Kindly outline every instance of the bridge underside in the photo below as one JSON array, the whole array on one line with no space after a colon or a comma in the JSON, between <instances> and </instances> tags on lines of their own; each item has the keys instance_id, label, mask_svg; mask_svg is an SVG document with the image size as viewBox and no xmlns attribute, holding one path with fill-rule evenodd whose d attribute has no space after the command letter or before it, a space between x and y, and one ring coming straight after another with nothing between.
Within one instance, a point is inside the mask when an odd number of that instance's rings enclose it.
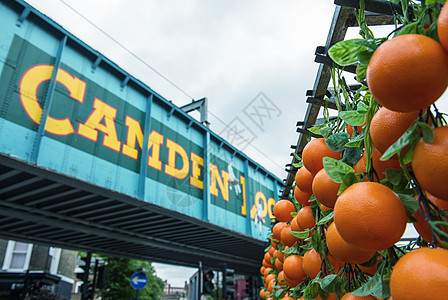
<instances>
[{"instance_id":1,"label":"bridge underside","mask_svg":"<svg viewBox=\"0 0 448 300\"><path fill-rule=\"evenodd\" d=\"M109 255L179 265L196 267L201 260L204 266L218 267L223 263L241 273L255 273L259 270L266 243L213 225L124 195L18 161L9 157L0 155L0 238L17 240Z\"/></svg>"}]
</instances>

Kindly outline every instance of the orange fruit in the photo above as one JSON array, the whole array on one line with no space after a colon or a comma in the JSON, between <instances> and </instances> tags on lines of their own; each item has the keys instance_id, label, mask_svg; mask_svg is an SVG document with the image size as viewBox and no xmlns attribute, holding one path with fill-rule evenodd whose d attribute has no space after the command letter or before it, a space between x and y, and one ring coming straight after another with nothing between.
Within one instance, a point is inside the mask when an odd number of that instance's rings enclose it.
<instances>
[{"instance_id":1,"label":"orange fruit","mask_svg":"<svg viewBox=\"0 0 448 300\"><path fill-rule=\"evenodd\" d=\"M297 219L297 215L296 215L291 222L291 231L303 231L303 230L298 224Z\"/></svg>"},{"instance_id":2,"label":"orange fruit","mask_svg":"<svg viewBox=\"0 0 448 300\"><path fill-rule=\"evenodd\" d=\"M259 294L262 299L266 299L266 291L263 289L261 289Z\"/></svg>"},{"instance_id":3,"label":"orange fruit","mask_svg":"<svg viewBox=\"0 0 448 300\"><path fill-rule=\"evenodd\" d=\"M307 206L311 205L312 202L309 202L309 200L312 194L310 193L304 192L296 186L294 189L294 196L297 201L301 204L305 206Z\"/></svg>"},{"instance_id":4,"label":"orange fruit","mask_svg":"<svg viewBox=\"0 0 448 300\"><path fill-rule=\"evenodd\" d=\"M303 167L299 168L296 174L295 178L296 186L302 191L308 193L312 193L312 186L313 176L308 170L306 167L302 166Z\"/></svg>"},{"instance_id":5,"label":"orange fruit","mask_svg":"<svg viewBox=\"0 0 448 300\"><path fill-rule=\"evenodd\" d=\"M276 249L277 249L277 245L280 241L281 240L277 239L273 238L275 239L271 239L271 246L275 248Z\"/></svg>"},{"instance_id":6,"label":"orange fruit","mask_svg":"<svg viewBox=\"0 0 448 300\"><path fill-rule=\"evenodd\" d=\"M281 230L288 224L284 222L279 222L275 224L272 229L272 232L275 238L275 239L280 240L281 238Z\"/></svg>"},{"instance_id":7,"label":"orange fruit","mask_svg":"<svg viewBox=\"0 0 448 300\"><path fill-rule=\"evenodd\" d=\"M269 252L265 252L264 256L264 260L269 264L271 263L272 256L271 255Z\"/></svg>"},{"instance_id":8,"label":"orange fruit","mask_svg":"<svg viewBox=\"0 0 448 300\"><path fill-rule=\"evenodd\" d=\"M382 153L378 152L380 151L374 147L372 147L372 166L375 170L378 175L379 180L386 178L385 172L387 168L397 169L401 169L398 159L390 158L389 160L383 161L380 160ZM366 171L366 158L364 153L361 158L353 167L356 173L362 173ZM374 176L374 181L377 178ZM365 180L367 182L367 175Z\"/></svg>"},{"instance_id":9,"label":"orange fruit","mask_svg":"<svg viewBox=\"0 0 448 300\"><path fill-rule=\"evenodd\" d=\"M271 274L273 273L269 274L265 277L265 285L267 288L267 285L270 281L275 280L275 274Z\"/></svg>"},{"instance_id":10,"label":"orange fruit","mask_svg":"<svg viewBox=\"0 0 448 300\"><path fill-rule=\"evenodd\" d=\"M276 259L274 265L275 263L275 266L278 271L282 271L283 269L283 265L282 261L281 261L278 259Z\"/></svg>"},{"instance_id":11,"label":"orange fruit","mask_svg":"<svg viewBox=\"0 0 448 300\"><path fill-rule=\"evenodd\" d=\"M269 273L269 272L273 271L273 269L268 267L266 267L263 275L265 278Z\"/></svg>"},{"instance_id":12,"label":"orange fruit","mask_svg":"<svg viewBox=\"0 0 448 300\"><path fill-rule=\"evenodd\" d=\"M297 238L292 234L291 233L291 225L287 225L282 229L281 236L281 241L282 245L291 247L292 246L294 245L297 240Z\"/></svg>"},{"instance_id":13,"label":"orange fruit","mask_svg":"<svg viewBox=\"0 0 448 300\"><path fill-rule=\"evenodd\" d=\"M314 175L323 168L323 163L322 159L325 157L330 157L335 159L339 159L341 152L336 152L330 149L326 144L324 138L317 138L310 141L304 148L302 154L302 160L304 165L309 172Z\"/></svg>"},{"instance_id":14,"label":"orange fruit","mask_svg":"<svg viewBox=\"0 0 448 300\"><path fill-rule=\"evenodd\" d=\"M298 226L304 230L313 228L315 226L316 222L311 209L310 206L303 206L297 213L297 222Z\"/></svg>"},{"instance_id":15,"label":"orange fruit","mask_svg":"<svg viewBox=\"0 0 448 300\"><path fill-rule=\"evenodd\" d=\"M282 271L281 270L278 274L277 279L278 285L282 285L282 286L286 285L286 281L284 277L284 272Z\"/></svg>"},{"instance_id":16,"label":"orange fruit","mask_svg":"<svg viewBox=\"0 0 448 300\"><path fill-rule=\"evenodd\" d=\"M306 275L303 269L302 265L303 257L299 255L293 255L288 256L284 261L283 266L283 268L284 276L291 280L295 282L299 282L303 281L306 277Z\"/></svg>"},{"instance_id":17,"label":"orange fruit","mask_svg":"<svg viewBox=\"0 0 448 300\"><path fill-rule=\"evenodd\" d=\"M408 253L401 257L395 265L392 271L390 282L391 295L394 300L415 299L446 299L448 294L448 250L442 249L423 247Z\"/></svg>"},{"instance_id":18,"label":"orange fruit","mask_svg":"<svg viewBox=\"0 0 448 300\"><path fill-rule=\"evenodd\" d=\"M307 275L309 277L312 279L316 278L321 269L322 264L322 260L321 255L314 249L310 249L312 250L309 250L304 254L303 259L302 266L304 271ZM328 258L335 272L339 272L339 261L338 261L333 257L331 255L327 255Z\"/></svg>"},{"instance_id":19,"label":"orange fruit","mask_svg":"<svg viewBox=\"0 0 448 300\"><path fill-rule=\"evenodd\" d=\"M417 222L413 223L414 227L422 238L429 243L433 243L433 238L431 228L429 224L425 219L421 211L417 210L414 214L413 216L417 219ZM432 195L427 193L427 197L429 201L436 205L439 209L448 209L448 201L443 200L435 197ZM437 246L441 247L440 243L437 242ZM448 221L448 220L445 219L445 221Z\"/></svg>"},{"instance_id":20,"label":"orange fruit","mask_svg":"<svg viewBox=\"0 0 448 300\"><path fill-rule=\"evenodd\" d=\"M333 210L333 208L328 207L322 204L321 203L320 209L321 207L321 211Z\"/></svg>"},{"instance_id":21,"label":"orange fruit","mask_svg":"<svg viewBox=\"0 0 448 300\"><path fill-rule=\"evenodd\" d=\"M404 134L411 125L419 116L419 111L405 112L398 112L390 110L385 107L381 107L372 118L370 129L370 134L375 148L379 150L379 152L383 153Z\"/></svg>"},{"instance_id":22,"label":"orange fruit","mask_svg":"<svg viewBox=\"0 0 448 300\"><path fill-rule=\"evenodd\" d=\"M274 280L276 279L273 279L269 281L267 285L267 287L270 293L272 293L274 290L274 285L277 285L276 281Z\"/></svg>"},{"instance_id":23,"label":"orange fruit","mask_svg":"<svg viewBox=\"0 0 448 300\"><path fill-rule=\"evenodd\" d=\"M340 235L336 227L334 222L332 222L327 230L326 239L327 246L329 251L334 258L340 261L348 263L354 263L358 264L366 262L372 258L375 255L376 251L366 251L352 246L345 241Z\"/></svg>"},{"instance_id":24,"label":"orange fruit","mask_svg":"<svg viewBox=\"0 0 448 300\"><path fill-rule=\"evenodd\" d=\"M263 259L262 264L264 267L269 268L273 268L273 264L269 262L267 262L267 261Z\"/></svg>"},{"instance_id":25,"label":"orange fruit","mask_svg":"<svg viewBox=\"0 0 448 300\"><path fill-rule=\"evenodd\" d=\"M348 124L347 125L346 131L350 136L351 137L352 137L354 133L354 130L352 125ZM366 120L363 125L359 126L356 126L357 130L357 134L360 134L364 127L366 123Z\"/></svg>"},{"instance_id":26,"label":"orange fruit","mask_svg":"<svg viewBox=\"0 0 448 300\"><path fill-rule=\"evenodd\" d=\"M446 51L448 52L448 5L445 3L439 15L437 22L437 27L438 35L440 42Z\"/></svg>"},{"instance_id":27,"label":"orange fruit","mask_svg":"<svg viewBox=\"0 0 448 300\"><path fill-rule=\"evenodd\" d=\"M346 294L342 296L341 300L374 300L378 299L370 295L366 296L356 296L351 294L353 293L346 293Z\"/></svg>"},{"instance_id":28,"label":"orange fruit","mask_svg":"<svg viewBox=\"0 0 448 300\"><path fill-rule=\"evenodd\" d=\"M274 256L274 252L277 250L275 248L271 246L272 247L269 247L268 251L270 256L273 257Z\"/></svg>"},{"instance_id":29,"label":"orange fruit","mask_svg":"<svg viewBox=\"0 0 448 300\"><path fill-rule=\"evenodd\" d=\"M292 212L296 212L296 209L294 205L291 201L284 199L279 201L274 205L273 212L274 216L281 222L289 222L291 221L293 217L291 215Z\"/></svg>"},{"instance_id":30,"label":"orange fruit","mask_svg":"<svg viewBox=\"0 0 448 300\"><path fill-rule=\"evenodd\" d=\"M334 293L329 293L326 299L327 300L338 300L338 298L336 294ZM323 300L322 299L319 295L317 299L319 300Z\"/></svg>"},{"instance_id":31,"label":"orange fruit","mask_svg":"<svg viewBox=\"0 0 448 300\"><path fill-rule=\"evenodd\" d=\"M379 183L373 182L358 182L348 187L339 197L334 209L334 222L340 235L346 242L362 249L373 250L383 250L392 246L400 240L406 228L407 218L404 207L399 197L389 188Z\"/></svg>"},{"instance_id":32,"label":"orange fruit","mask_svg":"<svg viewBox=\"0 0 448 300\"><path fill-rule=\"evenodd\" d=\"M265 269L266 269L263 265L260 269L260 274L263 275L264 275Z\"/></svg>"},{"instance_id":33,"label":"orange fruit","mask_svg":"<svg viewBox=\"0 0 448 300\"><path fill-rule=\"evenodd\" d=\"M418 142L414 150L412 158L412 167L415 176L418 181L425 190L436 197L443 199L448 199L448 184L446 184L446 179L448 176L448 126L434 128L434 140L430 143L425 143L423 139Z\"/></svg>"},{"instance_id":34,"label":"orange fruit","mask_svg":"<svg viewBox=\"0 0 448 300\"><path fill-rule=\"evenodd\" d=\"M282 252L278 250L276 250L274 254L274 258L275 257L283 263L285 257L284 256L283 252Z\"/></svg>"},{"instance_id":35,"label":"orange fruit","mask_svg":"<svg viewBox=\"0 0 448 300\"><path fill-rule=\"evenodd\" d=\"M332 180L327 173L323 167L315 176L312 185L313 193L317 200L322 204L328 207L333 208L335 204L338 197L337 193L342 183L337 183Z\"/></svg>"},{"instance_id":36,"label":"orange fruit","mask_svg":"<svg viewBox=\"0 0 448 300\"><path fill-rule=\"evenodd\" d=\"M398 36L381 44L373 54L367 68L367 82L371 93L374 99L383 106L394 111L407 112L416 111L427 107L438 99L444 92L448 84L448 56L446 52L440 44L431 38L423 35L415 34L407 34Z\"/></svg>"},{"instance_id":37,"label":"orange fruit","mask_svg":"<svg viewBox=\"0 0 448 300\"><path fill-rule=\"evenodd\" d=\"M288 278L287 277L283 272L283 276L286 281L286 282L290 288L291 288L295 287L301 283L301 281L295 281Z\"/></svg>"}]
</instances>

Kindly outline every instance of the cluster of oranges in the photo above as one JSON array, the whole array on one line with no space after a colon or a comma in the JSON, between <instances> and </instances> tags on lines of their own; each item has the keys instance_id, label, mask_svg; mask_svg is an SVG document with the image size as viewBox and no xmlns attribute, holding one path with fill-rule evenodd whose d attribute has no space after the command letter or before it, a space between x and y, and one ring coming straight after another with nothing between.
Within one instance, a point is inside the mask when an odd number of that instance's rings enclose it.
<instances>
[{"instance_id":1,"label":"cluster of oranges","mask_svg":"<svg viewBox=\"0 0 448 300\"><path fill-rule=\"evenodd\" d=\"M414 299L448 299L448 213L448 183L448 126L437 110L435 117L430 108L448 88L448 4L444 4L437 22L438 40L416 33L399 35L381 44L371 58L367 68L367 81L368 89L366 122L359 127L347 125L345 134L347 141L362 141L355 146L360 150L357 163L346 159L347 147L330 147L329 136L310 140L302 152L302 164L296 174L293 198L278 201L273 208L274 219L269 246L266 250L260 271L264 279L264 286L260 291L261 299L391 299L395 300ZM420 235L419 239L401 247L397 246L405 231L408 223L412 223ZM331 134L339 133L337 125L335 130Z\"/></svg>"}]
</instances>

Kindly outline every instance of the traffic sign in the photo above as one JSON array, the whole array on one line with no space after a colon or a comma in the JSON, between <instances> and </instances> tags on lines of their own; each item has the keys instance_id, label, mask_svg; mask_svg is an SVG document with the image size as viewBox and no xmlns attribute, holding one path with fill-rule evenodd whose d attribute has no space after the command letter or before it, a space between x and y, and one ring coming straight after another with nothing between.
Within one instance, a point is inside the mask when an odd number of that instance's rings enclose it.
<instances>
[{"instance_id":1,"label":"traffic sign","mask_svg":"<svg viewBox=\"0 0 448 300\"><path fill-rule=\"evenodd\" d=\"M144 288L146 285L148 281L148 279L145 273L141 272L135 272L131 277L131 286L135 289L139 290Z\"/></svg>"}]
</instances>

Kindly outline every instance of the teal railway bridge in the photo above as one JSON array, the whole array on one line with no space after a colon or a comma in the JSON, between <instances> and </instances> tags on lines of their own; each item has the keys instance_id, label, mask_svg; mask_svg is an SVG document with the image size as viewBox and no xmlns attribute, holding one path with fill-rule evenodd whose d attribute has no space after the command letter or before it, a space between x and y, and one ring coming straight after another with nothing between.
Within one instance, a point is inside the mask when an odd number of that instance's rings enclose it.
<instances>
[{"instance_id":1,"label":"teal railway bridge","mask_svg":"<svg viewBox=\"0 0 448 300\"><path fill-rule=\"evenodd\" d=\"M0 238L37 243L116 256L196 267L199 261L210 267L224 264L242 274L258 273L272 215L272 208L284 183L209 129L206 122L199 122L112 62L23 1L0 0L0 169Z\"/></svg>"}]
</instances>

